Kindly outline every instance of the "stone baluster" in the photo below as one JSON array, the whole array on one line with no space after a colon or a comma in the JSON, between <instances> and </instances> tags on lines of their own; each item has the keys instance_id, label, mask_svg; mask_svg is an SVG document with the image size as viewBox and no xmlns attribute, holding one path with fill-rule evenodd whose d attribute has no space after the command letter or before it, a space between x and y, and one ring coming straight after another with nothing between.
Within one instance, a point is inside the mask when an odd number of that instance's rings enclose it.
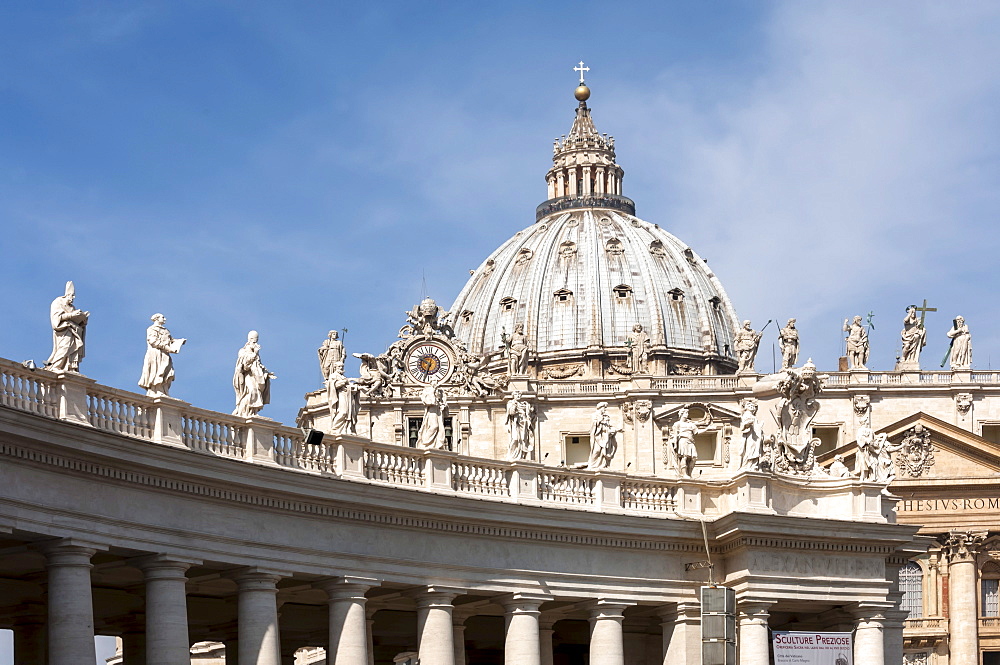
<instances>
[{"instance_id":1,"label":"stone baluster","mask_svg":"<svg viewBox=\"0 0 1000 665\"><path fill-rule=\"evenodd\" d=\"M861 603L854 610L856 629L854 639L854 663L869 665L886 665L884 636L885 605L872 605ZM957 660L956 662L975 662L971 661Z\"/></svg>"},{"instance_id":2,"label":"stone baluster","mask_svg":"<svg viewBox=\"0 0 1000 665\"><path fill-rule=\"evenodd\" d=\"M455 659L454 632L452 615L453 609L453 600L465 591L460 589L436 586L428 586L419 592L416 596L418 627L418 652L421 665L454 665Z\"/></svg>"},{"instance_id":3,"label":"stone baluster","mask_svg":"<svg viewBox=\"0 0 1000 665\"><path fill-rule=\"evenodd\" d=\"M750 601L739 601L738 606L739 617L738 636L739 655L738 660L739 665L770 665L770 640L768 624L770 604Z\"/></svg>"},{"instance_id":4,"label":"stone baluster","mask_svg":"<svg viewBox=\"0 0 1000 665\"><path fill-rule=\"evenodd\" d=\"M146 587L146 665L190 665L190 641L187 615L186 572L190 566L200 562L178 559L163 555L155 555L134 560L135 565L144 572Z\"/></svg>"},{"instance_id":5,"label":"stone baluster","mask_svg":"<svg viewBox=\"0 0 1000 665\"><path fill-rule=\"evenodd\" d=\"M551 599L547 596L535 594L513 593L496 600L505 610L506 629L505 634L504 661L506 665L541 665L540 607L542 603Z\"/></svg>"},{"instance_id":6,"label":"stone baluster","mask_svg":"<svg viewBox=\"0 0 1000 665\"><path fill-rule=\"evenodd\" d=\"M94 622L91 577L91 558L97 551L96 547L86 545L66 539L47 543L41 548L47 559L48 589L48 665L77 665L96 662L96 651L94 641Z\"/></svg>"},{"instance_id":7,"label":"stone baluster","mask_svg":"<svg viewBox=\"0 0 1000 665\"><path fill-rule=\"evenodd\" d=\"M659 616L661 620L662 638L662 651L664 658L663 663L680 663L697 662L701 659L700 606L695 602L689 602L667 607L660 611Z\"/></svg>"},{"instance_id":8,"label":"stone baluster","mask_svg":"<svg viewBox=\"0 0 1000 665\"><path fill-rule=\"evenodd\" d=\"M623 613L629 604L616 602L602 599L589 604L590 614L590 665L624 665L623 622L624 618Z\"/></svg>"},{"instance_id":9,"label":"stone baluster","mask_svg":"<svg viewBox=\"0 0 1000 665\"><path fill-rule=\"evenodd\" d=\"M379 584L379 580L371 578L344 576L317 585L327 593L329 605L329 643L328 652L330 662L345 665L368 665L370 660L368 620L365 609L367 600L365 593L371 588Z\"/></svg>"},{"instance_id":10,"label":"stone baluster","mask_svg":"<svg viewBox=\"0 0 1000 665\"><path fill-rule=\"evenodd\" d=\"M251 569L240 572L233 577L238 585L238 661L244 665L281 665L281 658L277 603L277 583L281 576L277 574Z\"/></svg>"},{"instance_id":11,"label":"stone baluster","mask_svg":"<svg viewBox=\"0 0 1000 665\"><path fill-rule=\"evenodd\" d=\"M944 548L948 563L949 585L948 589L950 626L949 648L950 652L950 663L977 663L979 659L978 638L977 575L976 556L979 546L985 538L985 533L955 532L947 537Z\"/></svg>"}]
</instances>

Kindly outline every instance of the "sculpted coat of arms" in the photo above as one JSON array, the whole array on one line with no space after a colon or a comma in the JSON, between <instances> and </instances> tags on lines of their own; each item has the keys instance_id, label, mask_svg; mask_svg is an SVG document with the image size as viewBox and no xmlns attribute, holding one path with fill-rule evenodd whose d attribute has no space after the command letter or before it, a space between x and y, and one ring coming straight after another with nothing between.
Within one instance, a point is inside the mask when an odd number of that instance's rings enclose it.
<instances>
[{"instance_id":1,"label":"sculpted coat of arms","mask_svg":"<svg viewBox=\"0 0 1000 665\"><path fill-rule=\"evenodd\" d=\"M896 455L896 464L902 476L919 477L935 463L930 431L925 428L921 424L917 424L906 432L901 442L901 448Z\"/></svg>"}]
</instances>

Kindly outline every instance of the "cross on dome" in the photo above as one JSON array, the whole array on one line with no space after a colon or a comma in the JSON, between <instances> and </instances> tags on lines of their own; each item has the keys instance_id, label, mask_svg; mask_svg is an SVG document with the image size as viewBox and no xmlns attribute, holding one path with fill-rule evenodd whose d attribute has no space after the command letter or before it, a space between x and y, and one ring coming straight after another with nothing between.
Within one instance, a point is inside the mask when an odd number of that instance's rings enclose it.
<instances>
[{"instance_id":1,"label":"cross on dome","mask_svg":"<svg viewBox=\"0 0 1000 665\"><path fill-rule=\"evenodd\" d=\"M573 70L579 72L580 76L580 82L581 86L585 82L584 77L585 72L589 72L590 68L584 66L584 62L581 60L577 66L573 68Z\"/></svg>"}]
</instances>

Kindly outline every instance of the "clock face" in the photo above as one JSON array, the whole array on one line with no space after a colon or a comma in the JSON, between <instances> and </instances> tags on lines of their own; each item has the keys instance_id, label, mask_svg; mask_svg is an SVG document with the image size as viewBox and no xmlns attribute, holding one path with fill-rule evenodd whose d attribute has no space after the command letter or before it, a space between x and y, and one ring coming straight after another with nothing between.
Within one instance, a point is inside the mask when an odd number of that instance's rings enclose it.
<instances>
[{"instance_id":1,"label":"clock face","mask_svg":"<svg viewBox=\"0 0 1000 665\"><path fill-rule=\"evenodd\" d=\"M421 383L429 384L447 377L452 368L451 358L446 350L438 344L428 342L419 344L410 350L407 357L407 369L411 377Z\"/></svg>"}]
</instances>

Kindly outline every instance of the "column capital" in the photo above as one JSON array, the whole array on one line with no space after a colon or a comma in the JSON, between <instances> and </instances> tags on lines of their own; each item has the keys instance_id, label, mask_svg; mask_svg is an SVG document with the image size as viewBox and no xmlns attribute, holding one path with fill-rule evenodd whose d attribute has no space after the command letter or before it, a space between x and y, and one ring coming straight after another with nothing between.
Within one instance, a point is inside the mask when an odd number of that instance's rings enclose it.
<instances>
[{"instance_id":1,"label":"column capital","mask_svg":"<svg viewBox=\"0 0 1000 665\"><path fill-rule=\"evenodd\" d=\"M890 603L861 602L857 603L850 607L846 608L859 627L863 624L876 624L880 626L886 622L887 616L895 607Z\"/></svg>"},{"instance_id":2,"label":"column capital","mask_svg":"<svg viewBox=\"0 0 1000 665\"><path fill-rule=\"evenodd\" d=\"M590 617L592 620L603 619L613 619L619 621L623 619L623 612L629 607L638 604L620 599L604 598L586 602L580 605L581 608L586 609L590 611Z\"/></svg>"},{"instance_id":3,"label":"column capital","mask_svg":"<svg viewBox=\"0 0 1000 665\"><path fill-rule=\"evenodd\" d=\"M226 574L226 576L235 581L238 585L240 591L251 591L255 590L272 592L277 593L277 583L289 574L269 569L264 569L253 567L236 570Z\"/></svg>"},{"instance_id":4,"label":"column capital","mask_svg":"<svg viewBox=\"0 0 1000 665\"><path fill-rule=\"evenodd\" d=\"M381 580L376 578L353 576L340 576L324 580L314 583L314 587L321 589L327 593L329 600L356 598L360 600L365 599L365 594L368 590L381 584Z\"/></svg>"},{"instance_id":5,"label":"column capital","mask_svg":"<svg viewBox=\"0 0 1000 665\"><path fill-rule=\"evenodd\" d=\"M416 601L418 608L445 605L451 607L455 598L468 592L468 590L463 588L440 585L427 585L427 586L409 591L406 595L413 597Z\"/></svg>"},{"instance_id":6,"label":"column capital","mask_svg":"<svg viewBox=\"0 0 1000 665\"><path fill-rule=\"evenodd\" d=\"M953 531L941 538L944 552L950 564L968 561L974 561L980 546L987 536L987 532L971 532Z\"/></svg>"},{"instance_id":7,"label":"column capital","mask_svg":"<svg viewBox=\"0 0 1000 665\"><path fill-rule=\"evenodd\" d=\"M89 541L85 541L74 538L62 538L43 542L36 545L37 549L47 557L47 566L91 566L90 558L99 551L107 550L107 548Z\"/></svg>"},{"instance_id":8,"label":"column capital","mask_svg":"<svg viewBox=\"0 0 1000 665\"><path fill-rule=\"evenodd\" d=\"M150 554L129 559L128 563L144 572L147 580L152 579L167 579L186 578L185 572L191 567L202 564L201 560L164 554Z\"/></svg>"},{"instance_id":9,"label":"column capital","mask_svg":"<svg viewBox=\"0 0 1000 665\"><path fill-rule=\"evenodd\" d=\"M540 614L540 606L544 603L552 600L552 596L547 594L524 592L516 592L499 596L494 598L494 602L502 606L507 612L520 614L529 613Z\"/></svg>"},{"instance_id":10,"label":"column capital","mask_svg":"<svg viewBox=\"0 0 1000 665\"><path fill-rule=\"evenodd\" d=\"M700 621L701 609L700 604L694 601L685 601L662 606L656 612L656 616L661 619L661 623L683 621L697 620Z\"/></svg>"},{"instance_id":11,"label":"column capital","mask_svg":"<svg viewBox=\"0 0 1000 665\"><path fill-rule=\"evenodd\" d=\"M741 624L756 624L767 625L770 616L769 611L774 603L767 601L743 600L737 600L737 613Z\"/></svg>"}]
</instances>

